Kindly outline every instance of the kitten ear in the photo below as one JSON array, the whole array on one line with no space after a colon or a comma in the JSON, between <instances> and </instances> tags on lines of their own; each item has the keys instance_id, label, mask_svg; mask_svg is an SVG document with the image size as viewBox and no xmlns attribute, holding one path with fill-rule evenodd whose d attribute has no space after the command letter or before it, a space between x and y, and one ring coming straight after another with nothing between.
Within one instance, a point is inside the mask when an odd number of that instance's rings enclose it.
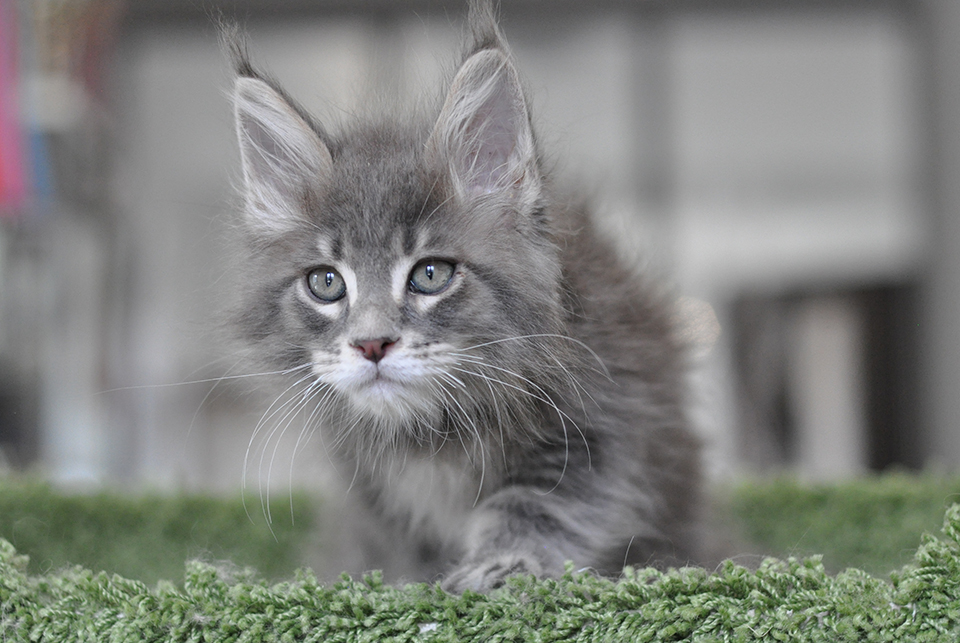
<instances>
[{"instance_id":1,"label":"kitten ear","mask_svg":"<svg viewBox=\"0 0 960 643\"><path fill-rule=\"evenodd\" d=\"M250 223L268 231L281 232L292 227L300 211L305 188L311 182L330 173L332 164L330 151L312 128L282 94L260 78L241 76L236 81L234 94L235 120L240 147L247 208Z\"/></svg>"},{"instance_id":2,"label":"kitten ear","mask_svg":"<svg viewBox=\"0 0 960 643\"><path fill-rule=\"evenodd\" d=\"M520 207L532 205L540 192L540 178L532 129L518 74L505 52L498 48L481 49L467 58L456 75L434 129L428 141L428 151L446 163L459 195L469 198L489 194L497 194L509 197Z\"/></svg>"}]
</instances>

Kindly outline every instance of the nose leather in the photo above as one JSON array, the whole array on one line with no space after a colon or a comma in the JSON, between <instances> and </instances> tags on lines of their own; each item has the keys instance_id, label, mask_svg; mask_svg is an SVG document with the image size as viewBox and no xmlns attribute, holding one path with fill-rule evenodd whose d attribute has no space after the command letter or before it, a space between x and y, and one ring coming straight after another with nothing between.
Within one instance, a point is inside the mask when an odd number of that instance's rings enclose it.
<instances>
[{"instance_id":1,"label":"nose leather","mask_svg":"<svg viewBox=\"0 0 960 643\"><path fill-rule=\"evenodd\" d=\"M397 342L396 340L388 338L380 338L376 339L355 341L353 344L363 355L367 359L377 364L384 356L388 348Z\"/></svg>"}]
</instances>

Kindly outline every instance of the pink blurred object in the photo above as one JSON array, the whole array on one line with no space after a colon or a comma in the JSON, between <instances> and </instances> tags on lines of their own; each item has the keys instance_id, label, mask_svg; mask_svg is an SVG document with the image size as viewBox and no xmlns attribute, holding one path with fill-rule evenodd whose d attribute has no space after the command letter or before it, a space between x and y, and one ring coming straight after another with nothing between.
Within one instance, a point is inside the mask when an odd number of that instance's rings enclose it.
<instances>
[{"instance_id":1,"label":"pink blurred object","mask_svg":"<svg viewBox=\"0 0 960 643\"><path fill-rule=\"evenodd\" d=\"M17 24L14 6L12 0L0 0L0 217L9 218L17 215L26 198L27 192L27 178L25 168L26 161L20 124L20 112L18 98Z\"/></svg>"}]
</instances>

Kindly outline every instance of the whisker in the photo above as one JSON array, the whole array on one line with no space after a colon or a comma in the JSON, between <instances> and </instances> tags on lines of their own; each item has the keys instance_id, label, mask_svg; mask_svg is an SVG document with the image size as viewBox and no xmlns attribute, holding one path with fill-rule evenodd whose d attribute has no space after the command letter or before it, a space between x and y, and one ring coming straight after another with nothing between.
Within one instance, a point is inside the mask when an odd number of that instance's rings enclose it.
<instances>
[{"instance_id":1,"label":"whisker","mask_svg":"<svg viewBox=\"0 0 960 643\"><path fill-rule=\"evenodd\" d=\"M254 443L264 426L268 422L290 404L295 400L286 397L289 392L297 387L310 380L313 375L309 374L294 382L278 395L271 404L264 412L257 424L251 436L246 449L243 462L243 471L241 483L241 498L244 509L248 516L252 520L246 502L247 474L249 467L250 458ZM281 400L285 400L282 403L278 404Z\"/></svg>"},{"instance_id":2,"label":"whisker","mask_svg":"<svg viewBox=\"0 0 960 643\"><path fill-rule=\"evenodd\" d=\"M600 405L592 395L559 359L552 355L553 359L571 383L571 388L577 396L581 410L586 418L587 412L583 396L585 394L598 409Z\"/></svg>"},{"instance_id":3,"label":"whisker","mask_svg":"<svg viewBox=\"0 0 960 643\"><path fill-rule=\"evenodd\" d=\"M481 464L481 470L477 493L473 503L473 507L477 505L482 494L483 486L485 478L485 450L480 432L470 415L464 408L452 393L447 390L439 381L440 389L457 407L465 420L467 421L476 440L476 445L480 452ZM461 436L461 443L464 447L467 457L470 458L470 454L467 450Z\"/></svg>"},{"instance_id":4,"label":"whisker","mask_svg":"<svg viewBox=\"0 0 960 643\"><path fill-rule=\"evenodd\" d=\"M306 419L304 425L304 429L299 437L294 449L294 457L302 452L310 438L318 427L312 427L313 422L319 417L328 400L332 397L333 391L332 387L327 386L322 382L317 381L317 389L319 392L325 385L326 389L323 394L316 402L314 409ZM309 434L304 441L301 443L304 434L309 428Z\"/></svg>"},{"instance_id":5,"label":"whisker","mask_svg":"<svg viewBox=\"0 0 960 643\"><path fill-rule=\"evenodd\" d=\"M545 394L543 396L537 395L519 386L487 374L464 369L456 368L458 371L476 376L488 381L510 388L524 394L549 406L557 413L562 423L564 422L564 418L576 426L575 420L559 408L549 395L539 387L535 387ZM589 447L586 442L584 435L585 446ZM499 369L509 373L506 369Z\"/></svg>"},{"instance_id":6,"label":"whisker","mask_svg":"<svg viewBox=\"0 0 960 643\"><path fill-rule=\"evenodd\" d=\"M265 514L268 524L272 524L272 511L270 505L273 466L283 437L293 420L309 400L309 392L315 384L311 382L293 402L283 416L270 432L265 441L264 448L261 452L258 470L260 485L260 495L261 505L265 510ZM268 445L273 441L276 434L277 436L267 470L266 481L266 488L264 491L264 484L263 467Z\"/></svg>"},{"instance_id":7,"label":"whisker","mask_svg":"<svg viewBox=\"0 0 960 643\"><path fill-rule=\"evenodd\" d=\"M445 371L441 371L435 374L441 378L448 382L457 386L462 389L466 389L466 385L463 381L451 374Z\"/></svg>"},{"instance_id":8,"label":"whisker","mask_svg":"<svg viewBox=\"0 0 960 643\"><path fill-rule=\"evenodd\" d=\"M504 463L507 462L503 422L498 401L498 396L489 378L482 378L491 394L491 400L493 403L499 434L501 451Z\"/></svg>"},{"instance_id":9,"label":"whisker","mask_svg":"<svg viewBox=\"0 0 960 643\"><path fill-rule=\"evenodd\" d=\"M566 421L570 422L580 435L586 449L588 462L588 470L592 469L592 457L589 444L584 433L575 420L562 410L558 406L544 389L528 378L507 369L480 362L471 362L477 365L501 371L529 384L544 395L542 397L523 388L487 374L454 367L454 370L477 376L510 388L536 399L548 405L557 413L564 436L564 463L559 477L555 485L546 493L550 493L558 487L564 476L569 462L569 441Z\"/></svg>"},{"instance_id":10,"label":"whisker","mask_svg":"<svg viewBox=\"0 0 960 643\"><path fill-rule=\"evenodd\" d=\"M136 390L169 388L201 384L212 383L218 384L223 381L228 380L234 380L258 377L282 375L287 375L312 366L311 364L306 364L295 367L282 370L240 374L236 375L225 375L217 377L179 382L156 384L133 385L102 390L96 393L100 395L118 392Z\"/></svg>"},{"instance_id":11,"label":"whisker","mask_svg":"<svg viewBox=\"0 0 960 643\"><path fill-rule=\"evenodd\" d=\"M283 419L277 425L267 438L266 443L269 444L277 430L282 423L283 427L274 443L266 478L267 482L267 506L270 502L270 488L273 481L273 467L284 435L293 423L294 418L304 409L313 397L314 392L322 388L322 383L318 381L313 381L301 392L298 400L287 412ZM291 462L289 483L290 495L290 502L293 503L293 462ZM260 453L261 484L262 482L263 459L266 454L266 448ZM294 451L290 458L296 458L296 445Z\"/></svg>"},{"instance_id":12,"label":"whisker","mask_svg":"<svg viewBox=\"0 0 960 643\"><path fill-rule=\"evenodd\" d=\"M287 405L291 403L293 398L286 397L289 392L304 383L309 381L312 376L308 374L293 383L277 396L271 404L264 412L257 424L248 443L244 461L244 472L246 472L249 461L250 452L257 437L262 429L276 414L281 412Z\"/></svg>"},{"instance_id":13,"label":"whisker","mask_svg":"<svg viewBox=\"0 0 960 643\"><path fill-rule=\"evenodd\" d=\"M575 338L566 335L553 333L538 333L497 339L459 349L466 351L511 341L516 341L530 339L545 338L562 339L573 343L588 352L594 359L600 367L603 374L609 379L613 381L608 369L600 356L584 342Z\"/></svg>"},{"instance_id":14,"label":"whisker","mask_svg":"<svg viewBox=\"0 0 960 643\"><path fill-rule=\"evenodd\" d=\"M356 457L355 463L356 461L354 474L348 487L345 493L349 493L352 489L357 479L359 471L360 465L360 459Z\"/></svg>"},{"instance_id":15,"label":"whisker","mask_svg":"<svg viewBox=\"0 0 960 643\"><path fill-rule=\"evenodd\" d=\"M192 435L195 426L200 413L209 398L223 380L219 377L215 383L210 387L198 405L191 419L186 435L188 437Z\"/></svg>"},{"instance_id":16,"label":"whisker","mask_svg":"<svg viewBox=\"0 0 960 643\"><path fill-rule=\"evenodd\" d=\"M508 369L496 366L483 362L471 362L474 364L499 371L512 376L523 382L527 383L541 393L542 396L534 394L522 387L482 373L454 367L457 371L486 378L490 376L490 380L518 391L551 406L557 413L565 417L572 423L576 425L575 420L559 408L547 391L530 379ZM589 447L585 441L585 446Z\"/></svg>"},{"instance_id":17,"label":"whisker","mask_svg":"<svg viewBox=\"0 0 960 643\"><path fill-rule=\"evenodd\" d=\"M584 393L595 406L599 407L600 405L588 390L579 381L567 367L555 356L551 356L558 366L560 370L571 385L570 387L577 396L579 405L585 416L587 416L586 405L583 399ZM460 360L475 364L487 366L493 366L481 355L473 355L469 354L453 353L453 355ZM541 387L531 380L515 372L509 371L515 376L527 382L543 391ZM549 354L548 350L544 349L544 354Z\"/></svg>"}]
</instances>

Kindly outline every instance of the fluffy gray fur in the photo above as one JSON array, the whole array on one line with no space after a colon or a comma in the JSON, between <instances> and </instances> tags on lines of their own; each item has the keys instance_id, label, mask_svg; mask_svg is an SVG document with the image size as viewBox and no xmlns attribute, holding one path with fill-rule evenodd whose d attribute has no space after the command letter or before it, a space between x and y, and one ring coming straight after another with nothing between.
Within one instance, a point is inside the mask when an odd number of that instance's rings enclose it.
<instances>
[{"instance_id":1,"label":"fluffy gray fur","mask_svg":"<svg viewBox=\"0 0 960 643\"><path fill-rule=\"evenodd\" d=\"M387 549L407 556L406 572L427 579L442 577L445 588L490 590L514 572L556 577L566 561L607 574L617 574L624 564L673 564L694 557L700 454L684 413L682 349L673 331L670 299L620 265L612 248L597 235L584 208L560 198L545 175L520 80L489 3L471 5L467 50L440 109L417 120L366 119L332 135L312 119L273 82L252 67L239 39L229 39L237 74L234 98L242 162L248 256L240 327L262 369L287 372L287 386L321 431L329 454L352 481L351 490L373 522L357 539L368 543L371 554ZM415 270L439 271L452 265L450 281L429 294L410 284ZM318 299L310 284L335 293L341 281L345 289L337 300ZM386 559L367 558L368 565L387 565Z\"/></svg>"}]
</instances>

